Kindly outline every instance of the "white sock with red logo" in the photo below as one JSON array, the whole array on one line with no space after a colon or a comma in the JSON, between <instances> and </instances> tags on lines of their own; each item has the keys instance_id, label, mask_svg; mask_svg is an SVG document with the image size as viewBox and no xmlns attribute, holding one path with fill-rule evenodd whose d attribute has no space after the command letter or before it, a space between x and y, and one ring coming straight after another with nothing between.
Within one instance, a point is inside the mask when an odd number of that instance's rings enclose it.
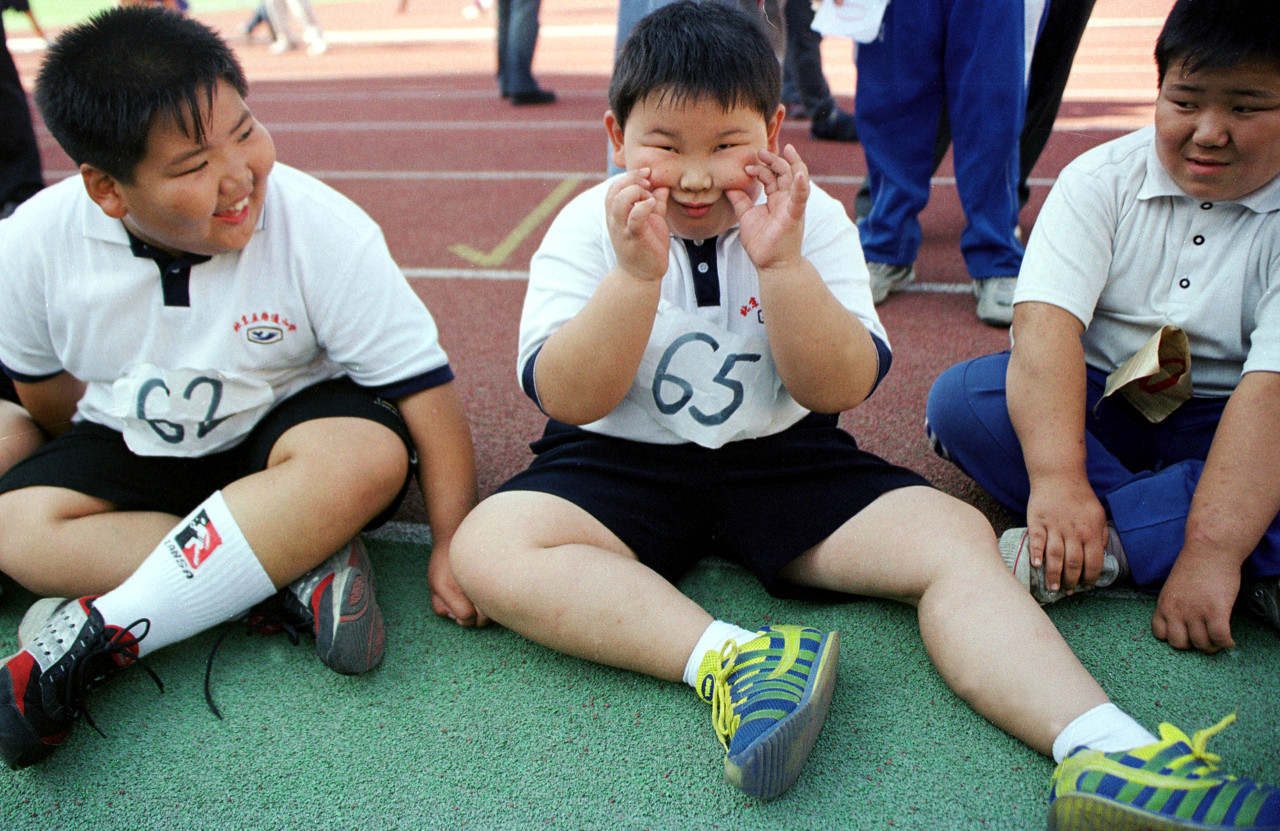
<instances>
[{"instance_id":1,"label":"white sock with red logo","mask_svg":"<svg viewBox=\"0 0 1280 831\"><path fill-rule=\"evenodd\" d=\"M146 635L138 644L140 656L194 635L223 622L237 617L277 591L228 509L220 492L216 492L173 528L134 573L118 587L91 602L107 624L125 628L144 618L151 623ZM133 627L132 632L138 636L145 627Z\"/></svg>"}]
</instances>

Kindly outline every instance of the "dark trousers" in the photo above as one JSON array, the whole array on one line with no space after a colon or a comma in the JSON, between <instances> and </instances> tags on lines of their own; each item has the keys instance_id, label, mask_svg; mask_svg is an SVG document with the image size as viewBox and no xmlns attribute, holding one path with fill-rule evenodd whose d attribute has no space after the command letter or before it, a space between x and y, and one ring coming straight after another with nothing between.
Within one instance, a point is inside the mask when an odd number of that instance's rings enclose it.
<instances>
[{"instance_id":1,"label":"dark trousers","mask_svg":"<svg viewBox=\"0 0 1280 831\"><path fill-rule=\"evenodd\" d=\"M1020 206L1025 205L1029 197L1028 177L1047 143L1053 128L1077 50L1097 0L1050 0L1043 30L1037 42L1030 69L1026 112L1020 137L1018 198ZM935 173L951 143L950 124L944 109L936 140L933 169ZM858 196L864 207L858 211L859 217L866 214L870 200L870 184L865 184Z\"/></svg>"},{"instance_id":2,"label":"dark trousers","mask_svg":"<svg viewBox=\"0 0 1280 831\"><path fill-rule=\"evenodd\" d=\"M1163 584L1183 545L1190 506L1227 398L1192 398L1161 423L1151 424L1118 395L1103 400L1107 373L1091 368L1087 368L1086 417L1086 472L1090 484L1115 526L1137 586L1155 591ZM939 453L965 472L1011 512L1025 516L1030 486L1021 446L1009 417L1005 382L1010 353L1006 352L965 361L943 372L931 387L926 407L927 428ZM1242 570L1246 577L1260 578L1280 575L1280 519L1276 517Z\"/></svg>"},{"instance_id":3,"label":"dark trousers","mask_svg":"<svg viewBox=\"0 0 1280 831\"><path fill-rule=\"evenodd\" d=\"M501 94L505 96L523 95L537 92L539 87L532 75L532 65L540 27L539 20L541 0L497 0L497 37L498 81Z\"/></svg>"},{"instance_id":4,"label":"dark trousers","mask_svg":"<svg viewBox=\"0 0 1280 831\"><path fill-rule=\"evenodd\" d=\"M22 86L12 57L4 43L5 37L2 18L0 21L0 110L0 210L8 203L22 202L43 187L41 164L26 93Z\"/></svg>"}]
</instances>

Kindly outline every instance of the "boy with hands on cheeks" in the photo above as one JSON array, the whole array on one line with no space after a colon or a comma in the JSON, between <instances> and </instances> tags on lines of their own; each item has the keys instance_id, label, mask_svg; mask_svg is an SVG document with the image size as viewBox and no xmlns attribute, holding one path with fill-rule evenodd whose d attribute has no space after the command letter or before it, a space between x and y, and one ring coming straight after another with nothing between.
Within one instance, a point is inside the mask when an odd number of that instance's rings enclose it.
<instances>
[{"instance_id":1,"label":"boy with hands on cheeks","mask_svg":"<svg viewBox=\"0 0 1280 831\"><path fill-rule=\"evenodd\" d=\"M977 510L934 489L920 476L865 452L838 425L838 413L865 400L889 367L890 352L872 300L856 229L839 203L812 182L795 148L778 149L780 78L769 44L749 17L719 4L678 2L646 16L627 40L616 63L605 122L621 174L575 197L556 218L533 259L521 324L516 374L526 392L550 418L531 463L470 513L453 540L452 563L459 584L481 614L553 650L688 685L711 706L713 727L726 751L725 778L755 798L777 797L797 780L825 721L837 672L838 632L774 624L752 631L713 617L675 585L699 560L713 555L741 564L778 596L867 595L894 599L917 607L921 636L936 668L956 693L997 726L1060 761L1054 811L1060 828L1079 828L1082 814L1157 816L1181 788L1224 810L1242 787L1194 752L1213 731L1192 740L1166 724L1159 741L1108 700L1042 611L1002 564L991 527ZM1246 821L1280 817L1280 795L1251 785ZM1141 775L1159 783L1154 788L1117 788Z\"/></svg>"}]
</instances>

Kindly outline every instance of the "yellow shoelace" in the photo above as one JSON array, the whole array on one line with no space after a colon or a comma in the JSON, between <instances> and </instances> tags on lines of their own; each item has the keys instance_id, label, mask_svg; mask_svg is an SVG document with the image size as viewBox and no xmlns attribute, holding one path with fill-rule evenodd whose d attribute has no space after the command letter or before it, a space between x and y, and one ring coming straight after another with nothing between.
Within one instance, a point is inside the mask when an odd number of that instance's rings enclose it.
<instances>
[{"instance_id":1,"label":"yellow shoelace","mask_svg":"<svg viewBox=\"0 0 1280 831\"><path fill-rule=\"evenodd\" d=\"M1198 762L1204 767L1215 770L1221 756L1207 751L1207 741L1233 723L1237 717L1233 711L1214 726L1196 731L1189 740L1183 732L1173 725L1165 723L1160 724L1161 739L1166 744L1180 741L1190 745L1191 753L1173 761L1169 767L1177 769L1192 761Z\"/></svg>"},{"instance_id":2,"label":"yellow shoelace","mask_svg":"<svg viewBox=\"0 0 1280 831\"><path fill-rule=\"evenodd\" d=\"M720 652L720 666L713 674L714 684L711 702L713 727L720 742L728 752L730 741L740 722L740 716L734 712L731 694L731 685L728 679L739 651L737 643L731 640L725 643Z\"/></svg>"}]
</instances>

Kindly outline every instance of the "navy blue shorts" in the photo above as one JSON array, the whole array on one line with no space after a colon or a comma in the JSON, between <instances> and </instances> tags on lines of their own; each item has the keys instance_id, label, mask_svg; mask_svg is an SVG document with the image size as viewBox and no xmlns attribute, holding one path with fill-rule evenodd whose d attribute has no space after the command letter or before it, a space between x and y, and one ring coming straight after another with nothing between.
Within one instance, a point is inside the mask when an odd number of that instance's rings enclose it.
<instances>
[{"instance_id":1,"label":"navy blue shorts","mask_svg":"<svg viewBox=\"0 0 1280 831\"><path fill-rule=\"evenodd\" d=\"M594 434L552 421L532 448L536 456L529 467L502 485L497 491L535 491L562 497L585 510L617 536L644 564L674 584L700 560L712 556L740 564L757 576L768 592L777 596L813 596L781 581L777 574L784 566L834 533L840 526L885 493L906 486L930 485L921 475L859 449L851 435L837 426L834 417L811 415L784 432L767 437L733 442L714 450L691 444L667 445L643 443Z\"/></svg>"},{"instance_id":2,"label":"navy blue shorts","mask_svg":"<svg viewBox=\"0 0 1280 831\"><path fill-rule=\"evenodd\" d=\"M21 404L12 381L6 374L0 371L0 399L11 401L11 402Z\"/></svg>"},{"instance_id":3,"label":"navy blue shorts","mask_svg":"<svg viewBox=\"0 0 1280 831\"><path fill-rule=\"evenodd\" d=\"M214 492L242 478L265 469L274 444L289 429L304 422L327 417L357 417L381 423L402 438L412 463L417 459L409 432L395 406L363 389L345 377L307 387L274 407L258 424L244 441L232 448L202 457L139 456L130 450L119 432L91 422L78 422L0 477L0 493L32 486L49 486L66 488L111 502L118 511L154 510L183 517ZM414 474L414 463L396 500L366 527L374 528L388 520L396 512Z\"/></svg>"}]
</instances>

